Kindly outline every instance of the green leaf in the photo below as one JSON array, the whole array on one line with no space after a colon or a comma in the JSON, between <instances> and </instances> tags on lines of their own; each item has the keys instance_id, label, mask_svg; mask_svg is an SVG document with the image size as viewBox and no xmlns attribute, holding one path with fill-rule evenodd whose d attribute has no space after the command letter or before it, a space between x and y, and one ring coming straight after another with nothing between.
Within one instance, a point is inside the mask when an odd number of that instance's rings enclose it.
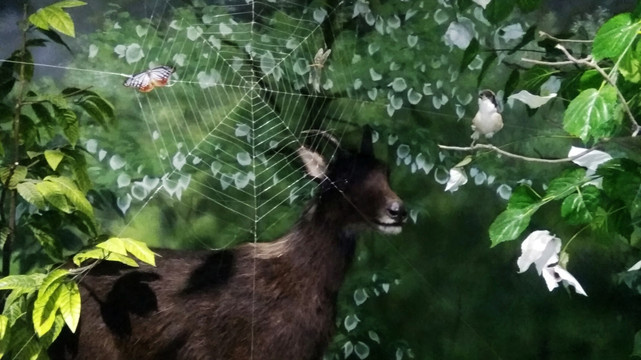
<instances>
[{"instance_id":1,"label":"green leaf","mask_svg":"<svg viewBox=\"0 0 641 360\"><path fill-rule=\"evenodd\" d=\"M538 9L540 5L541 0L517 0L516 2L518 7L524 12L530 12Z\"/></svg>"},{"instance_id":2,"label":"green leaf","mask_svg":"<svg viewBox=\"0 0 641 360\"><path fill-rule=\"evenodd\" d=\"M465 71L470 63L472 62L479 52L479 44L478 39L474 38L465 50L463 54L459 71L461 73Z\"/></svg>"},{"instance_id":3,"label":"green leaf","mask_svg":"<svg viewBox=\"0 0 641 360\"><path fill-rule=\"evenodd\" d=\"M65 322L62 316L55 316L53 324L50 330L43 336L39 339L39 343L42 347L46 349L53 343L60 333L65 326Z\"/></svg>"},{"instance_id":4,"label":"green leaf","mask_svg":"<svg viewBox=\"0 0 641 360\"><path fill-rule=\"evenodd\" d=\"M41 103L33 103L31 106L34 112L39 120L39 124L45 127L45 128L50 135L53 137L55 124L55 120L46 106Z\"/></svg>"},{"instance_id":5,"label":"green leaf","mask_svg":"<svg viewBox=\"0 0 641 360\"><path fill-rule=\"evenodd\" d=\"M85 196L70 178L65 177L61 176L48 176L42 181L47 182L51 182L57 184L62 191L68 201L79 211L91 218L94 218L93 208Z\"/></svg>"},{"instance_id":6,"label":"green leaf","mask_svg":"<svg viewBox=\"0 0 641 360\"><path fill-rule=\"evenodd\" d=\"M514 69L510 74L510 75L506 83L504 91L505 91L506 96L513 93L516 88L517 84L519 83L520 71L516 69Z\"/></svg>"},{"instance_id":7,"label":"green leaf","mask_svg":"<svg viewBox=\"0 0 641 360\"><path fill-rule=\"evenodd\" d=\"M96 248L83 251L77 254L73 257L73 261L76 265L80 266L84 261L91 259L113 261L119 262L132 267L139 267L138 263L134 260L132 258L115 253L106 251L102 249Z\"/></svg>"},{"instance_id":8,"label":"green leaf","mask_svg":"<svg viewBox=\"0 0 641 360\"><path fill-rule=\"evenodd\" d=\"M4 356L9 345L9 333L7 332L9 320L5 315L0 315L0 359Z\"/></svg>"},{"instance_id":9,"label":"green leaf","mask_svg":"<svg viewBox=\"0 0 641 360\"><path fill-rule=\"evenodd\" d=\"M560 176L550 181L546 193L543 200L547 202L551 200L559 200L564 198L570 194L577 191L577 188L583 185L586 181L585 175L587 170L580 168L564 171Z\"/></svg>"},{"instance_id":10,"label":"green leaf","mask_svg":"<svg viewBox=\"0 0 641 360\"><path fill-rule=\"evenodd\" d=\"M94 96L90 96L82 99L78 104L80 106L94 119L98 122L101 126L106 127L108 122L113 119L114 113L113 106L105 100L99 97Z\"/></svg>"},{"instance_id":11,"label":"green leaf","mask_svg":"<svg viewBox=\"0 0 641 360\"><path fill-rule=\"evenodd\" d=\"M622 55L632 44L641 28L641 22L637 21L632 18L630 13L622 13L610 19L599 28L596 35L593 43L592 54L596 61L606 58L610 58L615 59Z\"/></svg>"},{"instance_id":12,"label":"green leaf","mask_svg":"<svg viewBox=\"0 0 641 360\"><path fill-rule=\"evenodd\" d=\"M485 76L486 73L495 60L497 60L497 54L493 51L484 61L481 69L478 76L477 80L477 84L479 84L480 85Z\"/></svg>"},{"instance_id":13,"label":"green leaf","mask_svg":"<svg viewBox=\"0 0 641 360\"><path fill-rule=\"evenodd\" d=\"M96 245L99 248L122 255L127 255L127 251L129 253L143 262L155 266L155 255L144 242L139 241L129 238L118 238L114 237Z\"/></svg>"},{"instance_id":14,"label":"green leaf","mask_svg":"<svg viewBox=\"0 0 641 360\"><path fill-rule=\"evenodd\" d=\"M60 163L64 158L64 153L57 149L55 150L45 150L44 152L44 156L49 166L55 171Z\"/></svg>"},{"instance_id":15,"label":"green leaf","mask_svg":"<svg viewBox=\"0 0 641 360\"><path fill-rule=\"evenodd\" d=\"M565 131L574 136L581 138L584 142L588 142L591 138L598 139L611 136L617 128L621 121L621 114L617 105L617 96L616 91L611 85L607 85L599 90L593 89L588 89L583 91L574 99L570 103L564 115L563 123Z\"/></svg>"},{"instance_id":16,"label":"green leaf","mask_svg":"<svg viewBox=\"0 0 641 360\"><path fill-rule=\"evenodd\" d=\"M631 353L632 356L641 357L641 330L640 330L638 331L637 331L634 337L634 342L632 354Z\"/></svg>"},{"instance_id":17,"label":"green leaf","mask_svg":"<svg viewBox=\"0 0 641 360\"><path fill-rule=\"evenodd\" d=\"M72 52L70 48L69 47L60 36L59 34L52 30L48 30L40 28L36 29L41 33L47 37L52 41L65 47L70 53Z\"/></svg>"},{"instance_id":18,"label":"green leaf","mask_svg":"<svg viewBox=\"0 0 641 360\"><path fill-rule=\"evenodd\" d=\"M576 193L573 193L564 199L561 208L561 214L563 218L567 219L570 224L581 225L590 223L593 219L594 215L592 214L596 211L599 201L599 189L592 185L580 187Z\"/></svg>"},{"instance_id":19,"label":"green leaf","mask_svg":"<svg viewBox=\"0 0 641 360\"><path fill-rule=\"evenodd\" d=\"M490 23L496 24L505 19L510 15L515 4L514 0L494 0L489 3L485 9L485 16Z\"/></svg>"},{"instance_id":20,"label":"green leaf","mask_svg":"<svg viewBox=\"0 0 641 360\"><path fill-rule=\"evenodd\" d=\"M68 8L81 6L86 5L86 2L74 0L65 0L53 4L50 6L54 6L62 8Z\"/></svg>"},{"instance_id":21,"label":"green leaf","mask_svg":"<svg viewBox=\"0 0 641 360\"><path fill-rule=\"evenodd\" d=\"M36 184L37 190L42 194L45 199L49 204L65 213L71 213L72 209L65 196L63 189L57 184L50 181L42 181Z\"/></svg>"},{"instance_id":22,"label":"green leaf","mask_svg":"<svg viewBox=\"0 0 641 360\"><path fill-rule=\"evenodd\" d=\"M547 81L551 76L555 74L560 73L560 71L552 68L546 67L540 65L536 65L526 71L522 74L520 78L520 82L518 88L526 90L533 94L539 94L541 85Z\"/></svg>"},{"instance_id":23,"label":"green leaf","mask_svg":"<svg viewBox=\"0 0 641 360\"><path fill-rule=\"evenodd\" d=\"M501 213L497 217L491 225L489 229L489 233L492 247L506 241L510 241L515 239L526 229L529 224L531 216L538 208L537 206L520 209L508 209Z\"/></svg>"},{"instance_id":24,"label":"green leaf","mask_svg":"<svg viewBox=\"0 0 641 360\"><path fill-rule=\"evenodd\" d=\"M29 16L28 21L35 26L41 29L48 30L49 28L49 24L45 13L41 11L37 11L37 12Z\"/></svg>"},{"instance_id":25,"label":"green leaf","mask_svg":"<svg viewBox=\"0 0 641 360\"><path fill-rule=\"evenodd\" d=\"M84 150L72 149L63 149L68 158L72 158L71 165L71 169L75 180L79 188L83 193L87 193L92 187L92 183L89 176L87 164L84 152Z\"/></svg>"},{"instance_id":26,"label":"green leaf","mask_svg":"<svg viewBox=\"0 0 641 360\"><path fill-rule=\"evenodd\" d=\"M16 188L20 196L26 201L35 206L39 209L44 209L46 204L45 203L45 198L38 190L35 183L31 181L27 181L18 184Z\"/></svg>"},{"instance_id":27,"label":"green leaf","mask_svg":"<svg viewBox=\"0 0 641 360\"><path fill-rule=\"evenodd\" d=\"M68 281L62 284L63 289L60 295L59 302L59 310L65 322L71 331L75 333L80 318L81 302L80 292L76 282L72 281Z\"/></svg>"},{"instance_id":28,"label":"green leaf","mask_svg":"<svg viewBox=\"0 0 641 360\"><path fill-rule=\"evenodd\" d=\"M45 231L34 226L29 226L36 239L40 244L45 252L54 260L58 261L62 260L63 256L61 247L51 234Z\"/></svg>"},{"instance_id":29,"label":"green leaf","mask_svg":"<svg viewBox=\"0 0 641 360\"><path fill-rule=\"evenodd\" d=\"M0 99L5 98L12 90L16 80L14 72L14 67L13 63L3 62L0 66ZM11 58L8 60L12 60Z\"/></svg>"},{"instance_id":30,"label":"green leaf","mask_svg":"<svg viewBox=\"0 0 641 360\"><path fill-rule=\"evenodd\" d=\"M47 275L40 288L36 299L34 303L32 318L33 324L37 334L41 337L49 331L52 327L55 319L56 311L59 307L60 297L64 290L63 284L68 271L59 269L53 271Z\"/></svg>"},{"instance_id":31,"label":"green leaf","mask_svg":"<svg viewBox=\"0 0 641 360\"><path fill-rule=\"evenodd\" d=\"M70 15L60 7L55 4L40 9L35 13L30 16L28 20L35 26L42 29L47 30L51 28L71 37L75 37L75 32L73 20L72 20Z\"/></svg>"},{"instance_id":32,"label":"green leaf","mask_svg":"<svg viewBox=\"0 0 641 360\"><path fill-rule=\"evenodd\" d=\"M40 273L33 273L35 274L23 275L12 275L0 278L0 290L18 290L21 292L28 292L35 291L43 282L45 275Z\"/></svg>"},{"instance_id":33,"label":"green leaf","mask_svg":"<svg viewBox=\"0 0 641 360\"><path fill-rule=\"evenodd\" d=\"M535 25L528 28L528 29L522 38L517 45L508 52L508 54L513 54L531 42L535 39L536 31L537 29Z\"/></svg>"},{"instance_id":34,"label":"green leaf","mask_svg":"<svg viewBox=\"0 0 641 360\"><path fill-rule=\"evenodd\" d=\"M27 167L20 165L13 167L4 167L0 168L0 181L3 186L8 186L9 189L15 189L19 183L23 181L26 178L28 171Z\"/></svg>"},{"instance_id":35,"label":"green leaf","mask_svg":"<svg viewBox=\"0 0 641 360\"><path fill-rule=\"evenodd\" d=\"M542 199L529 185L522 184L514 189L508 202L507 209L524 209L536 204Z\"/></svg>"},{"instance_id":36,"label":"green leaf","mask_svg":"<svg viewBox=\"0 0 641 360\"><path fill-rule=\"evenodd\" d=\"M63 131L67 139L73 147L75 146L79 138L79 130L78 125L77 116L72 110L58 107L59 106L55 106L55 114L63 128Z\"/></svg>"},{"instance_id":37,"label":"green leaf","mask_svg":"<svg viewBox=\"0 0 641 360\"><path fill-rule=\"evenodd\" d=\"M625 53L620 62L618 70L623 76L626 80L633 83L637 83L641 82L641 42L637 42L637 43L633 51L629 51Z\"/></svg>"}]
</instances>

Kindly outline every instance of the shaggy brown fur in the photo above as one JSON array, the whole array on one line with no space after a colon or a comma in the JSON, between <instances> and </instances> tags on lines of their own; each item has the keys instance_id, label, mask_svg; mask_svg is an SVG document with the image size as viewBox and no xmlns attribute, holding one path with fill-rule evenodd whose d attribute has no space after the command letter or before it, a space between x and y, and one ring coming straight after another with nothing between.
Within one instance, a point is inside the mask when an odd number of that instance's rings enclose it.
<instances>
[{"instance_id":1,"label":"shaggy brown fur","mask_svg":"<svg viewBox=\"0 0 641 360\"><path fill-rule=\"evenodd\" d=\"M389 187L385 168L367 155L350 155L329 166L318 196L298 222L285 236L271 243L250 243L226 250L194 252L166 250L158 250L157 267L145 266L136 269L112 263L100 263L81 283L82 308L80 324L76 334L64 333L50 350L51 359L123 359L207 359L242 360L321 359L334 329L337 294L353 256L357 231L367 226L378 228L382 232L397 233L406 215L400 200Z\"/></svg>"}]
</instances>

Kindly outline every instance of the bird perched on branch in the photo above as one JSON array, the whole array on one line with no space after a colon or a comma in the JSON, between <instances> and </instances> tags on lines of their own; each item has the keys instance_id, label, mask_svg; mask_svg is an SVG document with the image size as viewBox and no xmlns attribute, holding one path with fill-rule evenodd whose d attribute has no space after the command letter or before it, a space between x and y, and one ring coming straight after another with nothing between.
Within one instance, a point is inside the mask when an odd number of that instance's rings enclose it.
<instances>
[{"instance_id":1,"label":"bird perched on branch","mask_svg":"<svg viewBox=\"0 0 641 360\"><path fill-rule=\"evenodd\" d=\"M474 131L471 137L473 139L473 143L480 138L481 133L486 138L491 138L494 134L502 129L503 125L503 120L501 115L499 112L499 106L494 92L486 88L479 93L478 103L479 109L472 121L472 130Z\"/></svg>"}]
</instances>

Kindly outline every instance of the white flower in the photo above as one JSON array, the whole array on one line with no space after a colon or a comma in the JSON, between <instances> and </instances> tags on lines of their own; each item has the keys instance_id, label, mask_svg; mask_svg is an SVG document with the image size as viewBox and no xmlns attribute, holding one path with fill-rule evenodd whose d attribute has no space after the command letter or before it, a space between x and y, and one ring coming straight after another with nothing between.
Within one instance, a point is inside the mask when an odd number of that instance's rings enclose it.
<instances>
[{"instance_id":1,"label":"white flower","mask_svg":"<svg viewBox=\"0 0 641 360\"><path fill-rule=\"evenodd\" d=\"M517 264L519 268L519 273L523 273L534 263L539 275L541 275L543 268L549 263L551 258L560 252L561 246L561 240L544 230L539 230L531 233L521 244L522 254L517 260Z\"/></svg>"},{"instance_id":2,"label":"white flower","mask_svg":"<svg viewBox=\"0 0 641 360\"><path fill-rule=\"evenodd\" d=\"M461 167L455 167L449 170L449 179L446 185L445 191L449 191L454 192L458 190L459 186L466 184L468 180L467 176L465 172Z\"/></svg>"},{"instance_id":3,"label":"white flower","mask_svg":"<svg viewBox=\"0 0 641 360\"><path fill-rule=\"evenodd\" d=\"M519 273L525 272L533 263L536 267L538 274L542 276L545 281L550 292L557 287L559 282L563 282L565 286L573 286L578 294L588 296L576 279L565 269L559 263L559 255L561 248L561 240L544 230L539 230L531 233L521 244L522 254L517 260L517 264L519 268Z\"/></svg>"}]
</instances>

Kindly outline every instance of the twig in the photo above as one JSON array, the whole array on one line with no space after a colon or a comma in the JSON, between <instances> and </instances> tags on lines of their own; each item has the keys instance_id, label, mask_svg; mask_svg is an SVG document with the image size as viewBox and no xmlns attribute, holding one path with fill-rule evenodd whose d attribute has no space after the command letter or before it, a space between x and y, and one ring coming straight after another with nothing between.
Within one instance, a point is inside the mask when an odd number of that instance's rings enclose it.
<instances>
[{"instance_id":1,"label":"twig","mask_svg":"<svg viewBox=\"0 0 641 360\"><path fill-rule=\"evenodd\" d=\"M558 43L555 48L563 52L565 56L569 59L569 61L551 62L547 62L531 59L523 58L520 60L527 62L537 64L552 66L557 66L573 64L584 65L594 69L603 77L606 82L614 88L625 112L633 126L632 133L632 137L636 137L641 130L641 127L636 120L629 107L627 101L611 77L611 76L606 73L604 69L599 66L594 59L590 56L580 59L575 58L565 47Z\"/></svg>"},{"instance_id":2,"label":"twig","mask_svg":"<svg viewBox=\"0 0 641 360\"><path fill-rule=\"evenodd\" d=\"M501 154L509 157L531 162L550 163L558 163L569 162L581 157L594 150L595 150L595 147L586 150L576 155L569 157L557 159L546 159L529 157L512 153L499 148L493 145L489 144L476 144L472 146L465 147L453 146L442 145L438 144L440 149L458 151L464 151L468 152L483 149L490 150Z\"/></svg>"},{"instance_id":3,"label":"twig","mask_svg":"<svg viewBox=\"0 0 641 360\"><path fill-rule=\"evenodd\" d=\"M543 38L548 38L555 41L559 42L578 43L592 43L593 41L594 40L589 40L569 39L563 39L557 38L545 32L541 31L539 31L539 36Z\"/></svg>"}]
</instances>

